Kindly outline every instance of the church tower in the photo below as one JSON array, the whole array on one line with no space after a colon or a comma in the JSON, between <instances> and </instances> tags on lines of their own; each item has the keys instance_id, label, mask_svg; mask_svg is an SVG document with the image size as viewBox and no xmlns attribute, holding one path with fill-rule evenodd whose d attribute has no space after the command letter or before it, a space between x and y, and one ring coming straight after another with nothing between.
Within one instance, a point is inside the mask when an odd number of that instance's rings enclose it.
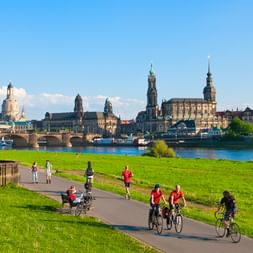
<instances>
[{"instance_id":1,"label":"church tower","mask_svg":"<svg viewBox=\"0 0 253 253\"><path fill-rule=\"evenodd\" d=\"M204 96L204 100L209 101L215 103L216 101L216 91L214 86L213 83L212 75L210 71L210 60L208 60L208 71L206 81L206 85L203 91Z\"/></svg>"},{"instance_id":2,"label":"church tower","mask_svg":"<svg viewBox=\"0 0 253 253\"><path fill-rule=\"evenodd\" d=\"M81 115L83 114L83 110L82 99L80 95L78 94L75 99L75 103L74 112L76 113L80 113Z\"/></svg>"},{"instance_id":3,"label":"church tower","mask_svg":"<svg viewBox=\"0 0 253 253\"><path fill-rule=\"evenodd\" d=\"M147 116L147 120L149 120L156 119L158 114L157 95L156 82L156 78L155 74L153 70L152 64L151 63L151 68L149 72L148 81L147 101L146 112Z\"/></svg>"},{"instance_id":4,"label":"church tower","mask_svg":"<svg viewBox=\"0 0 253 253\"><path fill-rule=\"evenodd\" d=\"M110 99L106 98L104 109L104 113L106 116L114 114L113 113L112 103L108 100Z\"/></svg>"},{"instance_id":5,"label":"church tower","mask_svg":"<svg viewBox=\"0 0 253 253\"><path fill-rule=\"evenodd\" d=\"M2 120L9 121L15 121L19 120L20 115L19 114L19 106L14 96L14 88L12 84L10 83L9 82L7 89L7 96L2 105Z\"/></svg>"}]
</instances>

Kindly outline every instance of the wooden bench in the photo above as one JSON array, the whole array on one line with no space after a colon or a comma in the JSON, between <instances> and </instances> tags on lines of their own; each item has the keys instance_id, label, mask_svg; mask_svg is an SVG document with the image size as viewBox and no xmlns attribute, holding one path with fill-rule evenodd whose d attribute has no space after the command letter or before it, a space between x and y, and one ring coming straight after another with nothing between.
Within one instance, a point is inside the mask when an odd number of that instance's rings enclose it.
<instances>
[{"instance_id":1,"label":"wooden bench","mask_svg":"<svg viewBox=\"0 0 253 253\"><path fill-rule=\"evenodd\" d=\"M68 203L70 208L72 208L74 205L75 207L75 205L68 195L65 193L61 193L62 205L63 208L64 206L65 205L63 204Z\"/></svg>"}]
</instances>

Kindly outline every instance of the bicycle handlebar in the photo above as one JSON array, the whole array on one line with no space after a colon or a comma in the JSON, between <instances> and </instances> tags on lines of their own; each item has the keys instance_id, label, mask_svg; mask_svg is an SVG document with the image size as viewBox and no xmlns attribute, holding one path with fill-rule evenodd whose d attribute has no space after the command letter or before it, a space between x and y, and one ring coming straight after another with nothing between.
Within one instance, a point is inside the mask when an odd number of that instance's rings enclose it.
<instances>
[{"instance_id":1,"label":"bicycle handlebar","mask_svg":"<svg viewBox=\"0 0 253 253\"><path fill-rule=\"evenodd\" d=\"M221 218L219 216L221 213L222 217L223 217L225 213L226 212L214 212L214 215L216 219L217 219Z\"/></svg>"}]
</instances>

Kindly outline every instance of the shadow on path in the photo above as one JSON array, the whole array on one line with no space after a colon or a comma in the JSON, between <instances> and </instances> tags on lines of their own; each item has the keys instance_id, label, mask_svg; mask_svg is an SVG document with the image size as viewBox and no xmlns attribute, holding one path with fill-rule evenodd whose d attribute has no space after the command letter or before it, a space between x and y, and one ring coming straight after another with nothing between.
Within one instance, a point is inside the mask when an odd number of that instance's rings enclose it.
<instances>
[{"instance_id":1,"label":"shadow on path","mask_svg":"<svg viewBox=\"0 0 253 253\"><path fill-rule=\"evenodd\" d=\"M174 238L186 240L205 241L218 241L217 237L213 236L214 235L206 236L201 235L187 234L181 234L173 233L170 233L166 234L161 234L160 236L171 238Z\"/></svg>"},{"instance_id":2,"label":"shadow on path","mask_svg":"<svg viewBox=\"0 0 253 253\"><path fill-rule=\"evenodd\" d=\"M99 199L114 199L121 200L125 200L125 198L121 196L117 197L119 196L114 196L110 197L106 196L107 197L103 196L96 195L96 198Z\"/></svg>"},{"instance_id":3,"label":"shadow on path","mask_svg":"<svg viewBox=\"0 0 253 253\"><path fill-rule=\"evenodd\" d=\"M140 231L148 231L148 228L147 227L139 226L122 225L121 225L110 225L114 228L124 231L129 231L133 232L137 231L135 232Z\"/></svg>"}]
</instances>

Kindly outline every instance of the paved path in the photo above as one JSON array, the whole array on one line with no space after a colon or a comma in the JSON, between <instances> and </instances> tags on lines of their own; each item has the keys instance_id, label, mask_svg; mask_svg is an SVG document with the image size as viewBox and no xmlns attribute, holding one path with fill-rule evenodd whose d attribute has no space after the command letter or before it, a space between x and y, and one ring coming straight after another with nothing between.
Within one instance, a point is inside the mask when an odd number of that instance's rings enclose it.
<instances>
[{"instance_id":1,"label":"paved path","mask_svg":"<svg viewBox=\"0 0 253 253\"><path fill-rule=\"evenodd\" d=\"M248 253L253 251L253 240L242 236L240 243L234 244L230 238L216 238L216 234L213 226L208 225L189 219L184 218L184 227L181 234L177 234L173 228L170 232L168 230L164 230L162 234L158 235L153 231L149 231L147 228L147 223L148 205L132 200L126 200L122 197L118 195L100 190L94 189L93 192L96 197L94 204L94 210L89 214L100 218L105 222L149 244L165 252L174 253L183 253L187 252L202 253ZM60 192L65 191L70 185L74 185L78 189L83 190L83 185L79 183L74 182L58 177L53 177L51 186L45 183L45 174L39 172L39 184L31 184L31 171L20 166L21 178L21 184L30 190L44 194L57 200L60 200Z\"/></svg>"}]
</instances>

